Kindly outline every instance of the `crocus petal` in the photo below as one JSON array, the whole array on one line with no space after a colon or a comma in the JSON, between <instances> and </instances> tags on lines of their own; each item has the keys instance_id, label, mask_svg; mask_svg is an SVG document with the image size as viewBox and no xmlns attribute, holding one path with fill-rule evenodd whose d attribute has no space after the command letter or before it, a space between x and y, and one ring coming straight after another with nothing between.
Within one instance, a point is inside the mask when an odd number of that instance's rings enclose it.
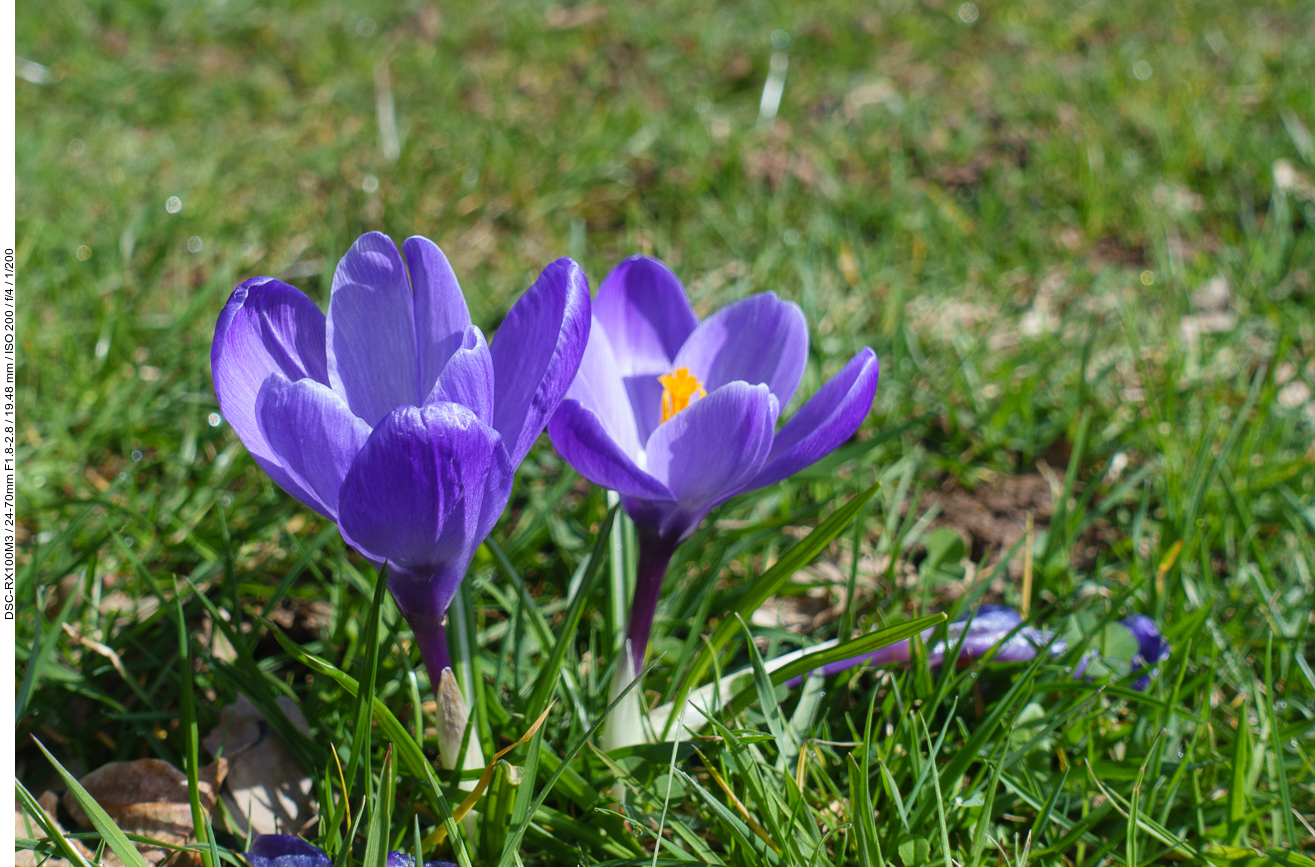
<instances>
[{"instance_id":1,"label":"crocus petal","mask_svg":"<svg viewBox=\"0 0 1315 867\"><path fill-rule=\"evenodd\" d=\"M312 844L294 835L282 834L263 834L255 839L245 857L254 867L331 867L332 863L327 854Z\"/></svg>"},{"instance_id":2,"label":"crocus petal","mask_svg":"<svg viewBox=\"0 0 1315 867\"><path fill-rule=\"evenodd\" d=\"M772 291L749 297L723 308L698 325L675 358L673 368L688 367L710 393L728 382L743 381L751 384L766 383L782 408L789 402L800 382L808 356L808 335L806 318L797 304L780 300Z\"/></svg>"},{"instance_id":3,"label":"crocus petal","mask_svg":"<svg viewBox=\"0 0 1315 867\"><path fill-rule=\"evenodd\" d=\"M686 535L709 509L731 496L760 469L770 449L773 431L779 407L775 397L766 386L732 382L694 403L657 428L648 442L646 450L648 471L655 478L665 483L677 500L678 506L667 518L662 533Z\"/></svg>"},{"instance_id":4,"label":"crocus petal","mask_svg":"<svg viewBox=\"0 0 1315 867\"><path fill-rule=\"evenodd\" d=\"M477 326L471 325L466 328L461 346L451 355L425 401L426 405L443 401L458 403L472 410L480 421L487 425L491 424L493 415L494 377L492 358L483 334Z\"/></svg>"},{"instance_id":5,"label":"crocus petal","mask_svg":"<svg viewBox=\"0 0 1315 867\"><path fill-rule=\"evenodd\" d=\"M554 446L567 462L591 482L629 497L670 501L674 499L667 487L639 468L626 452L611 436L597 414L575 399L566 398L559 406L547 427Z\"/></svg>"},{"instance_id":6,"label":"crocus petal","mask_svg":"<svg viewBox=\"0 0 1315 867\"><path fill-rule=\"evenodd\" d=\"M412 289L417 357L417 385L421 394L428 394L452 355L464 346L464 338L471 321L467 305L452 267L438 246L423 236L413 236L405 241L402 248Z\"/></svg>"},{"instance_id":7,"label":"crocus petal","mask_svg":"<svg viewBox=\"0 0 1315 867\"><path fill-rule=\"evenodd\" d=\"M697 325L697 319L679 279L661 261L641 256L633 256L620 263L603 280L594 303L594 315L607 334L616 353L622 378L637 374L665 375L672 367L672 361Z\"/></svg>"},{"instance_id":8,"label":"crocus petal","mask_svg":"<svg viewBox=\"0 0 1315 867\"><path fill-rule=\"evenodd\" d=\"M502 435L514 465L519 464L576 376L589 334L590 304L587 279L577 263L563 257L546 267L532 287L513 305L497 332L490 347L495 374L494 428Z\"/></svg>"},{"instance_id":9,"label":"crocus petal","mask_svg":"<svg viewBox=\"0 0 1315 867\"><path fill-rule=\"evenodd\" d=\"M331 518L337 518L340 487L351 464L370 434L370 428L352 413L341 397L327 386L309 379L291 382L278 371L268 377L257 398L257 407L261 431L277 456L279 463L315 500L305 504Z\"/></svg>"},{"instance_id":10,"label":"crocus petal","mask_svg":"<svg viewBox=\"0 0 1315 867\"><path fill-rule=\"evenodd\" d=\"M389 561L391 588L402 612L445 612L474 552L495 519L505 505L513 469L498 434L480 421L471 410L447 401L423 407L399 406L376 427L350 468L342 486L339 525L348 541L374 562ZM486 502L491 496L501 503Z\"/></svg>"},{"instance_id":11,"label":"crocus petal","mask_svg":"<svg viewBox=\"0 0 1315 867\"><path fill-rule=\"evenodd\" d=\"M879 363L873 350L865 347L834 377L823 386L776 435L765 467L744 489L751 490L776 483L825 456L847 440L860 426L871 407L879 375Z\"/></svg>"},{"instance_id":12,"label":"crocus petal","mask_svg":"<svg viewBox=\"0 0 1315 867\"><path fill-rule=\"evenodd\" d=\"M311 300L295 288L267 276L245 281L234 290L218 320L211 353L213 382L221 411L251 454L265 465L278 461L260 430L256 410L256 399L263 384L270 374L277 372L294 381L307 377L328 384L325 347L325 316Z\"/></svg>"},{"instance_id":13,"label":"crocus petal","mask_svg":"<svg viewBox=\"0 0 1315 867\"><path fill-rule=\"evenodd\" d=\"M618 362L608 336L595 319L592 325L577 375L566 393L566 399L573 399L596 416L607 436L625 455L637 460L647 437L639 437L624 385L618 373Z\"/></svg>"},{"instance_id":14,"label":"crocus petal","mask_svg":"<svg viewBox=\"0 0 1315 867\"><path fill-rule=\"evenodd\" d=\"M327 320L328 368L330 385L345 398L352 411L373 428L396 406L420 403L424 396L417 383L417 351L412 299L403 260L392 240L379 232L363 234L341 260L334 276Z\"/></svg>"}]
</instances>

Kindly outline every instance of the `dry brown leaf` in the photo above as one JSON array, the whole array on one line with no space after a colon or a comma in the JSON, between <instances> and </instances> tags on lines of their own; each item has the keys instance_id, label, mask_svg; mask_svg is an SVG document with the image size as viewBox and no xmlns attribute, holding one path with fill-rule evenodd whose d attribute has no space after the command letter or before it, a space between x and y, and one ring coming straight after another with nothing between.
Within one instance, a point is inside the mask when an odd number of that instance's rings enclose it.
<instances>
[{"instance_id":1,"label":"dry brown leaf","mask_svg":"<svg viewBox=\"0 0 1315 867\"><path fill-rule=\"evenodd\" d=\"M186 845L194 840L194 832L186 774L164 761L150 758L124 762L111 762L82 777L81 784L122 830L143 835L176 846ZM228 761L220 759L198 770L198 793L202 808L208 814L212 813L216 802L216 792L226 773ZM77 824L89 827L92 823L70 791L64 795L64 806ZM148 863L159 864L173 854L172 850L139 845L139 850ZM181 856L187 864L196 860Z\"/></svg>"},{"instance_id":2,"label":"dry brown leaf","mask_svg":"<svg viewBox=\"0 0 1315 867\"><path fill-rule=\"evenodd\" d=\"M547 26L551 29L559 30L570 29L581 26L606 17L608 10L605 4L599 3L587 3L572 7L565 7L558 5L549 6L544 15Z\"/></svg>"},{"instance_id":3,"label":"dry brown leaf","mask_svg":"<svg viewBox=\"0 0 1315 867\"><path fill-rule=\"evenodd\" d=\"M266 719L245 695L239 695L237 701L221 710L219 723L202 742L212 756L222 755L230 761L227 785L221 797L238 827L229 830L244 836L252 830L260 834L297 833L316 813L310 796L314 785L286 743L271 729ZM297 705L289 697L281 696L276 701L295 726L304 733L309 733L309 726Z\"/></svg>"}]
</instances>

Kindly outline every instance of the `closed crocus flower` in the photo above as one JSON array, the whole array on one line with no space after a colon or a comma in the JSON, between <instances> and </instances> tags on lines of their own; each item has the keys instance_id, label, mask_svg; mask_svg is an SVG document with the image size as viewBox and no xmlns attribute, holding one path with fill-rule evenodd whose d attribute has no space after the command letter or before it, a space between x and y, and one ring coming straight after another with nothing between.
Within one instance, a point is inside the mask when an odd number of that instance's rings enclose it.
<instances>
[{"instance_id":1,"label":"closed crocus flower","mask_svg":"<svg viewBox=\"0 0 1315 867\"><path fill-rule=\"evenodd\" d=\"M930 647L927 652L928 664L936 668L944 663L946 654L962 640L958 664L965 665L994 650L991 660L997 662L1026 662L1048 647L1051 657L1061 657L1068 649L1067 643L1050 631L1023 625L1023 618L1014 608L996 605L982 605L976 612L948 625L945 639ZM1120 622L1138 642L1139 652L1131 659L1131 676L1169 657L1169 648L1154 621L1143 615L1135 614ZM865 664L873 666L908 663L911 658L911 641L906 639L873 651L819 667L814 673L829 676ZM1084 654L1073 673L1076 678L1084 675L1091 660L1099 657L1093 649ZM1154 668L1131 684L1135 690L1145 690L1155 672ZM921 632L922 641L930 641L936 630L934 626ZM803 677L788 682L793 687L802 683Z\"/></svg>"},{"instance_id":2,"label":"closed crocus flower","mask_svg":"<svg viewBox=\"0 0 1315 867\"><path fill-rule=\"evenodd\" d=\"M554 445L567 461L592 483L616 491L636 526L640 549L637 582L628 633L634 671L642 666L661 585L672 554L712 508L738 494L776 483L829 453L855 432L870 409L878 379L878 362L872 350L865 348L778 430L778 417L801 381L808 355L808 328L801 308L768 292L742 299L699 322L678 279L663 263L649 258L635 256L621 263L604 279L593 305L593 324L579 374L548 426Z\"/></svg>"},{"instance_id":3,"label":"closed crocus flower","mask_svg":"<svg viewBox=\"0 0 1315 867\"><path fill-rule=\"evenodd\" d=\"M552 263L512 307L490 345L472 322L454 272L439 247L423 237L411 237L399 250L387 236L370 232L356 241L335 271L327 316L301 291L268 276L245 281L234 291L218 321L212 351L213 376L221 410L259 465L288 493L337 523L346 542L378 566L387 563L389 590L414 631L434 685L449 662L443 620L470 561L508 502L513 474L577 372L590 327L590 293L582 270L567 258Z\"/></svg>"},{"instance_id":4,"label":"closed crocus flower","mask_svg":"<svg viewBox=\"0 0 1315 867\"><path fill-rule=\"evenodd\" d=\"M933 667L942 666L946 654L962 640L958 662L964 664L981 657L995 647L994 661L1007 662L1027 661L1035 658L1039 649L1049 647L1051 655L1060 656L1067 648L1065 642L1049 631L1023 626L1020 614L1013 608L996 605L982 605L976 612L946 626L946 638L927 649L928 664ZM825 665L812 673L828 676L865 664L873 666L907 663L911 660L911 639L905 639L870 652ZM921 641L930 641L938 628L933 626L920 634ZM802 683L803 677L788 682L793 687Z\"/></svg>"}]
</instances>

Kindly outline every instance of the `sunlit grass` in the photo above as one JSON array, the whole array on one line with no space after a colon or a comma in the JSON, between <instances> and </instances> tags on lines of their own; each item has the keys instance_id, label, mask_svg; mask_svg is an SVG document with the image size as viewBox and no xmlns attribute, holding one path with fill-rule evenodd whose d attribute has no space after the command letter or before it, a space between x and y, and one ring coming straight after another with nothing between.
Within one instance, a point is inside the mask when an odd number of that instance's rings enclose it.
<instances>
[{"instance_id":1,"label":"sunlit grass","mask_svg":"<svg viewBox=\"0 0 1315 867\"><path fill-rule=\"evenodd\" d=\"M323 819L305 834L336 855L347 829L334 757L365 757L350 785L352 819L378 784L388 742L399 777L386 842L408 849L466 795L449 776L427 777L438 756L432 713L417 720L409 675L430 695L410 634L386 599L376 646L368 640L374 575L324 520L297 505L260 472L217 412L207 365L213 322L232 287L247 275L280 274L324 304L335 261L363 230L430 236L446 249L486 332L548 260L571 254L596 282L623 256L646 251L674 267L701 313L767 288L803 305L813 332L806 396L864 344L878 350L883 374L873 415L853 443L791 481L720 508L672 563L644 687L649 708L674 699L710 638L760 578L812 529L878 480L874 499L749 621L760 657L989 600L1022 606L1071 645L1057 661L848 673L789 692L758 680L700 739L602 754L584 739L602 715L625 616L625 528L568 633L573 589L607 516L607 499L565 467L545 440L528 458L503 521L464 584L476 665L476 735L487 757L525 735L546 698L557 699L537 739L508 755L480 805L484 831L464 844L472 864L506 863L520 828L525 863L650 863L661 826L660 864L1309 863L1275 850L1315 846L1310 614L1315 544L1315 185L1315 17L1307 4L938 4L499 6L69 3L20 11L17 53L49 68L47 85L19 80L20 466L19 678L31 671L19 725L18 778L34 796L63 786L32 734L77 778L109 761L152 756L186 767L179 629L191 636L196 727L203 736L240 691L264 708L314 780ZM1174 648L1145 693L1130 689L1113 622L1134 610L1155 617ZM774 123L757 117L776 29L788 35L785 93ZM700 681L753 664L739 624ZM360 744L362 661L377 651L375 727ZM1074 680L1078 655L1102 648L1110 672ZM301 736L273 702L294 697L313 730ZM536 690L560 642L563 676ZM366 810L353 851L363 857L375 809ZM216 849L245 849L217 820ZM1024 599L1022 572L1029 537L1034 583Z\"/></svg>"}]
</instances>

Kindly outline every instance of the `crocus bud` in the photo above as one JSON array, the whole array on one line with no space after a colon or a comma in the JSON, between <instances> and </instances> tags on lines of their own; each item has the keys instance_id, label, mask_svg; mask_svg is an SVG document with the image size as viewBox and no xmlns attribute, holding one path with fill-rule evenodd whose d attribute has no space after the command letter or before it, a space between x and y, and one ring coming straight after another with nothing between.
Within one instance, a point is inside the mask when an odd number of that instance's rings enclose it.
<instances>
[{"instance_id":1,"label":"crocus bud","mask_svg":"<svg viewBox=\"0 0 1315 867\"><path fill-rule=\"evenodd\" d=\"M635 686L612 712L605 723L603 746L605 751L647 742L643 727L640 686ZM627 639L624 653L619 661L611 683L609 702L614 701L637 676L633 661L631 640Z\"/></svg>"},{"instance_id":2,"label":"crocus bud","mask_svg":"<svg viewBox=\"0 0 1315 867\"><path fill-rule=\"evenodd\" d=\"M470 711L452 670L449 666L441 671L437 697L438 735L441 765L449 771L455 767L461 750L463 738L470 716ZM472 730L467 747L462 770L482 769L485 765L481 747L476 734ZM461 784L462 789L473 790L474 781L466 781Z\"/></svg>"}]
</instances>

